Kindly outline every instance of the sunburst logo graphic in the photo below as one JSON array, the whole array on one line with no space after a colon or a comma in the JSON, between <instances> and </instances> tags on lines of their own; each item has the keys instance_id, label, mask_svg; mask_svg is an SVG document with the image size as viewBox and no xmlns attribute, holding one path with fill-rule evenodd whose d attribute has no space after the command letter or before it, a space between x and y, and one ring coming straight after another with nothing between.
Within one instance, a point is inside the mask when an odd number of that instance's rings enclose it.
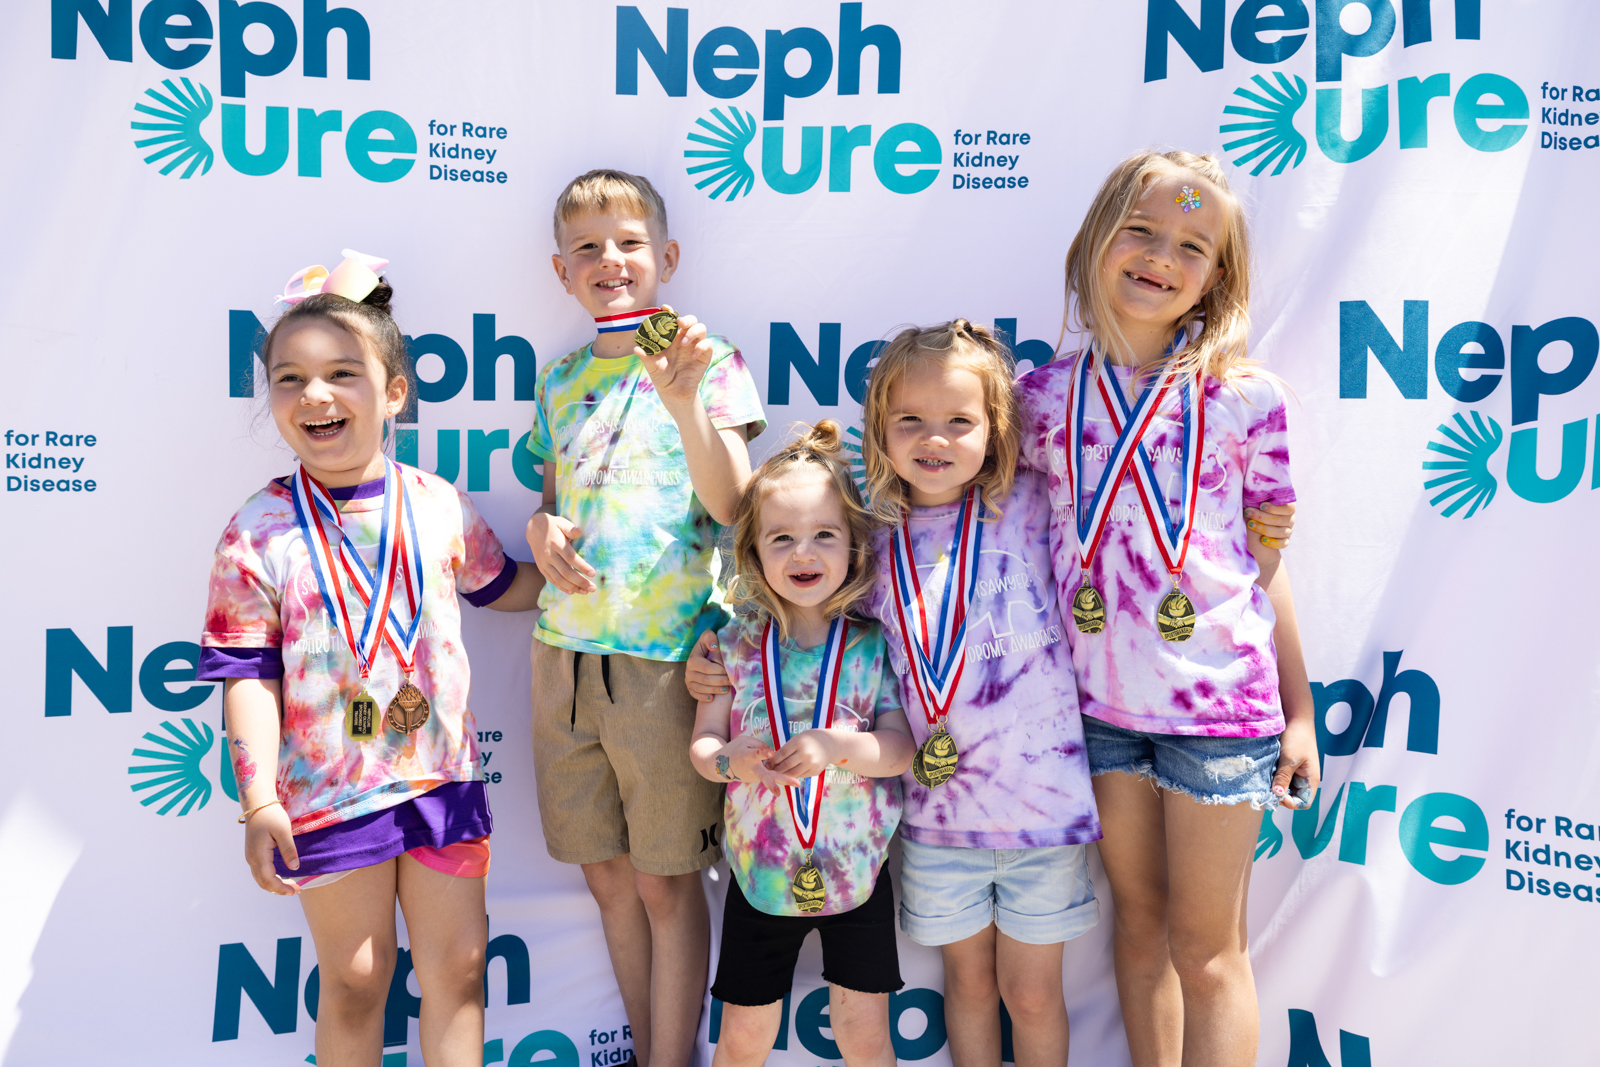
<instances>
[{"instance_id":1,"label":"sunburst logo graphic","mask_svg":"<svg viewBox=\"0 0 1600 1067\"><path fill-rule=\"evenodd\" d=\"M754 172L746 158L746 150L754 140L757 126L753 113L730 107L728 116L719 108L713 108L710 114L715 123L704 118L697 119L695 124L706 133L690 131L687 137L691 143L709 146L701 149L687 149L684 154L686 159L704 159L708 161L686 168L691 178L704 174L704 178L696 182L696 188L704 190L712 186L707 195L714 200L725 194L727 202L749 193L755 183Z\"/></svg>"},{"instance_id":2,"label":"sunburst logo graphic","mask_svg":"<svg viewBox=\"0 0 1600 1067\"><path fill-rule=\"evenodd\" d=\"M1483 417L1473 410L1471 426L1461 412L1454 415L1455 429L1443 423L1436 428L1450 443L1429 441L1427 450L1449 457L1449 462L1433 461L1423 463L1423 470L1450 472L1424 482L1424 489L1440 491L1429 502L1436 507L1448 502L1441 512L1442 517L1452 517L1464 507L1468 509L1463 518L1469 518L1492 502L1497 490L1497 480L1488 468L1488 462L1503 441L1503 431L1495 419Z\"/></svg>"},{"instance_id":3,"label":"sunburst logo graphic","mask_svg":"<svg viewBox=\"0 0 1600 1067\"><path fill-rule=\"evenodd\" d=\"M1275 84L1258 74L1251 79L1259 89L1259 94L1244 86L1235 90L1234 95L1251 102L1255 107L1231 105L1224 108L1224 114L1245 117L1254 121L1226 123L1219 127L1220 133L1244 135L1223 145L1224 151L1244 150L1231 161L1237 167L1255 161L1250 175L1259 176L1267 167L1275 165L1270 174L1279 175L1288 167L1298 167L1306 156L1307 142L1293 124L1293 118L1307 100L1307 84L1302 78L1295 76L1292 81L1281 72L1273 72Z\"/></svg>"},{"instance_id":4,"label":"sunburst logo graphic","mask_svg":"<svg viewBox=\"0 0 1600 1067\"><path fill-rule=\"evenodd\" d=\"M153 761L127 768L130 775L142 776L130 786L144 806L148 807L164 801L157 814L166 815L181 803L181 817L197 806L203 808L211 797L212 785L201 768L201 762L214 745L216 735L209 725L186 718L182 720L184 729L180 730L169 721L160 724L167 736L152 732L143 735L143 740L158 748L134 748L133 757Z\"/></svg>"},{"instance_id":5,"label":"sunburst logo graphic","mask_svg":"<svg viewBox=\"0 0 1600 1067\"><path fill-rule=\"evenodd\" d=\"M847 429L847 439L843 441L842 446L849 455L848 461L851 475L864 502L868 496L866 469L862 449L863 437L861 429L852 426Z\"/></svg>"},{"instance_id":6,"label":"sunburst logo graphic","mask_svg":"<svg viewBox=\"0 0 1600 1067\"><path fill-rule=\"evenodd\" d=\"M142 102L135 104L135 111L163 121L155 122L132 121L132 130L149 132L155 135L135 140L135 148L156 148L144 161L150 165L167 158L159 173L166 175L187 164L179 178L191 178L198 169L201 174L209 173L214 161L213 150L202 134L199 126L213 110L213 96L206 87L182 78L182 90L170 79L162 81L167 94L148 88L144 94L158 103L158 108Z\"/></svg>"}]
</instances>

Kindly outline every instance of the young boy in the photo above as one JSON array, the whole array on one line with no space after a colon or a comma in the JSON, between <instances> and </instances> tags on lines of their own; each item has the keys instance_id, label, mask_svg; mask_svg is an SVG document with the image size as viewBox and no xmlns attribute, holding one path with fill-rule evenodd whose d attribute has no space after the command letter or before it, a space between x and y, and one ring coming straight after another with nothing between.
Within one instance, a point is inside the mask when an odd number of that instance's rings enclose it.
<instances>
[{"instance_id":1,"label":"young boy","mask_svg":"<svg viewBox=\"0 0 1600 1067\"><path fill-rule=\"evenodd\" d=\"M673 343L656 357L635 349L634 334L678 264L678 244L669 238L665 205L647 179L615 170L594 170L570 182L556 203L554 269L562 284L596 320L596 340L540 370L537 388L538 412L529 447L544 463L543 505L528 523L527 538L547 583L533 649L533 737L539 806L549 855L581 866L600 911L608 947L641 1067L684 1067L690 1058L707 978L709 922L698 871L720 858L721 788L699 776L687 758L697 706L684 685L684 662L700 633L723 623L722 609L712 600L714 552L721 524L729 524L751 470L746 442L766 427L757 390L739 351L685 314Z\"/></svg>"}]
</instances>

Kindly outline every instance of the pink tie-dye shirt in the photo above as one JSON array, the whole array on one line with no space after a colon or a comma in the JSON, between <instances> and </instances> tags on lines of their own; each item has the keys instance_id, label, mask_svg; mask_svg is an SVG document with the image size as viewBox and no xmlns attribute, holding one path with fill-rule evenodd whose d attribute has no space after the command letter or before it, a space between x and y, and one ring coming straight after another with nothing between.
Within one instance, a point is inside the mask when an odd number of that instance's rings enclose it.
<instances>
[{"instance_id":1,"label":"pink tie-dye shirt","mask_svg":"<svg viewBox=\"0 0 1600 1067\"><path fill-rule=\"evenodd\" d=\"M345 708L362 685L355 657L326 612L289 489L276 480L250 498L228 523L216 550L201 646L216 649L282 649L282 706L277 793L299 834L392 807L443 783L482 779L469 702L470 673L461 638L457 593L467 594L493 583L507 565L500 541L463 493L436 476L402 465L400 469L414 514L424 568L421 633L416 649L414 682L429 700L430 715L423 727L406 736L380 723L376 738L352 742L344 732ZM370 568L375 564L382 495L339 501L344 529ZM377 654L366 686L383 710L405 681L393 652L386 645ZM342 575L357 634L365 616L358 597Z\"/></svg>"},{"instance_id":2,"label":"pink tie-dye shirt","mask_svg":"<svg viewBox=\"0 0 1600 1067\"><path fill-rule=\"evenodd\" d=\"M1102 837L1086 757L1071 656L1051 574L1049 498L1043 476L1020 470L1010 496L1001 503L1002 517L983 526L976 584L969 612L965 663L946 722L960 754L953 778L932 789L920 785L909 771L903 776L905 807L901 835L921 843L977 848L1016 849L1083 843ZM879 576L862 611L881 620L914 738L919 745L930 735L927 717L910 675L905 642L899 627L891 576L890 531L874 534ZM945 506L911 509L909 523L912 545L926 596L941 597L960 501Z\"/></svg>"},{"instance_id":3,"label":"pink tie-dye shirt","mask_svg":"<svg viewBox=\"0 0 1600 1067\"><path fill-rule=\"evenodd\" d=\"M1090 578L1105 600L1107 626L1100 634L1079 634L1071 622L1070 603L1081 582L1075 505L1065 481L1067 394L1081 355L1073 355L1034 370L1018 380L1017 393L1023 414L1022 462L1048 475L1052 506L1052 544L1061 608L1072 645L1082 712L1126 729L1165 734L1244 737L1278 735L1284 728L1272 634L1276 616L1264 591L1254 583L1260 571L1247 547L1242 508L1292 502L1283 389L1273 378L1258 374L1239 374L1225 383L1206 377L1204 454L1196 518L1180 588L1191 599L1198 617L1193 637L1182 642L1163 641L1155 625L1155 609L1173 587L1130 473L1117 492ZM1169 507L1176 507L1181 493L1182 426L1179 393L1171 392L1144 439ZM1085 416L1080 495L1085 506L1098 485L1116 437L1100 396L1093 394ZM1131 368L1113 368L1131 403Z\"/></svg>"}]
</instances>

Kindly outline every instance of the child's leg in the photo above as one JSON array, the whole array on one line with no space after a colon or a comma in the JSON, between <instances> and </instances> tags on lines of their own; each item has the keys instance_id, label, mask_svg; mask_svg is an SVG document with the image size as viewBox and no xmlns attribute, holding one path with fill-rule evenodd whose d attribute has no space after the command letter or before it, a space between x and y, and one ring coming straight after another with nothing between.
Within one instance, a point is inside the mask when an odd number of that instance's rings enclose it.
<instances>
[{"instance_id":1,"label":"child's leg","mask_svg":"<svg viewBox=\"0 0 1600 1067\"><path fill-rule=\"evenodd\" d=\"M1182 794L1165 793L1166 849L1171 881L1168 910L1168 936L1171 960L1183 988L1183 1063L1201 1065L1254 1065L1259 1035L1259 1011L1249 958L1246 913L1248 882L1262 815L1248 804L1204 805Z\"/></svg>"},{"instance_id":2,"label":"child's leg","mask_svg":"<svg viewBox=\"0 0 1600 1067\"><path fill-rule=\"evenodd\" d=\"M392 902L396 891L396 862L392 860L354 871L334 883L303 891L299 898L313 937L319 969L320 989L314 1042L318 1063L335 1066L378 1062L382 1055L384 1011L397 954L397 941Z\"/></svg>"},{"instance_id":3,"label":"child's leg","mask_svg":"<svg viewBox=\"0 0 1600 1067\"><path fill-rule=\"evenodd\" d=\"M488 931L485 907L485 879L452 876L429 868L407 853L398 857L397 889L411 944L412 960L421 992L419 1035L423 1059L429 1067L480 1067L482 1062L484 1013L482 976L485 964Z\"/></svg>"},{"instance_id":4,"label":"child's leg","mask_svg":"<svg viewBox=\"0 0 1600 1067\"><path fill-rule=\"evenodd\" d=\"M951 1057L955 1067L993 1067L1001 1062L1002 1047L999 1010L1000 989L996 971L996 940L1000 933L992 923L977 934L941 947L944 969L945 1017Z\"/></svg>"},{"instance_id":5,"label":"child's leg","mask_svg":"<svg viewBox=\"0 0 1600 1067\"><path fill-rule=\"evenodd\" d=\"M830 1026L847 1067L894 1067L896 1061L889 1025L888 993L859 993L830 982L829 988Z\"/></svg>"},{"instance_id":6,"label":"child's leg","mask_svg":"<svg viewBox=\"0 0 1600 1067\"><path fill-rule=\"evenodd\" d=\"M1115 917L1113 935L1115 975L1133 1067L1177 1067L1183 1057L1184 1002L1178 976L1172 965L1167 938L1168 885L1166 825L1161 792L1147 779L1116 772L1094 776L1093 785L1104 836L1098 846L1113 895Z\"/></svg>"},{"instance_id":7,"label":"child's leg","mask_svg":"<svg viewBox=\"0 0 1600 1067\"><path fill-rule=\"evenodd\" d=\"M635 1056L641 1065L649 1063L651 1050L651 1009L652 938L649 917L637 889L634 869L628 853L603 862L582 864L582 869L587 885L599 908L609 957L632 1035Z\"/></svg>"},{"instance_id":8,"label":"child's leg","mask_svg":"<svg viewBox=\"0 0 1600 1067\"><path fill-rule=\"evenodd\" d=\"M1063 942L1048 944L1031 944L1016 940L1001 932L996 937L994 965L1000 992L1012 1020L1013 1051L1016 1067L1063 1067L1067 1064L1070 1034L1062 983ZM997 1053L987 1062L998 1062L998 1026L996 1022Z\"/></svg>"},{"instance_id":9,"label":"child's leg","mask_svg":"<svg viewBox=\"0 0 1600 1067\"><path fill-rule=\"evenodd\" d=\"M721 1029L715 1049L712 1067L761 1067L769 1056L781 1025L783 1004L781 999L771 1004L753 1007L725 1003L722 1010Z\"/></svg>"}]
</instances>

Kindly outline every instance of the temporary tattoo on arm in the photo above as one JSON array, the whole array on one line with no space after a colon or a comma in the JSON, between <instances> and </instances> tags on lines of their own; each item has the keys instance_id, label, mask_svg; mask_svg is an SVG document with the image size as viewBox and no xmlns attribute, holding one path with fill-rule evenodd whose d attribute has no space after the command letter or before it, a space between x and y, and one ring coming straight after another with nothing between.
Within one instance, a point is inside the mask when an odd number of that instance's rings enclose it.
<instances>
[{"instance_id":1,"label":"temporary tattoo on arm","mask_svg":"<svg viewBox=\"0 0 1600 1067\"><path fill-rule=\"evenodd\" d=\"M253 782L257 772L257 765L250 755L245 741L237 739L232 742L236 750L234 760L237 789L241 796L245 793Z\"/></svg>"},{"instance_id":2,"label":"temporary tattoo on arm","mask_svg":"<svg viewBox=\"0 0 1600 1067\"><path fill-rule=\"evenodd\" d=\"M715 757L716 763L716 767L718 774L728 781L737 780L731 771L730 758L724 754L719 754Z\"/></svg>"}]
</instances>

